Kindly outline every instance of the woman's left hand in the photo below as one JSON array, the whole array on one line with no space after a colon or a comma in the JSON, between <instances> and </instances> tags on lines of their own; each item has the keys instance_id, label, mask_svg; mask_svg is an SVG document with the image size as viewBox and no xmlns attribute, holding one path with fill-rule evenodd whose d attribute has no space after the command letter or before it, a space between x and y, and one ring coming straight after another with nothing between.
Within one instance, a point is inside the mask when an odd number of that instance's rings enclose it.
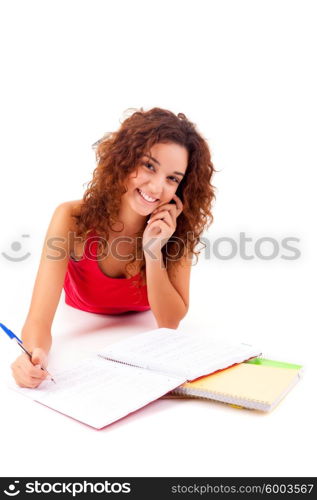
<instances>
[{"instance_id":1,"label":"woman's left hand","mask_svg":"<svg viewBox=\"0 0 317 500\"><path fill-rule=\"evenodd\" d=\"M182 211L183 209L183 203L175 193L172 199L175 199L176 204L169 203L161 205L157 209L153 211L143 234L142 244L145 251L145 257L153 255L157 256L161 251L162 247L166 244L169 239L175 232L177 223L176 220Z\"/></svg>"}]
</instances>

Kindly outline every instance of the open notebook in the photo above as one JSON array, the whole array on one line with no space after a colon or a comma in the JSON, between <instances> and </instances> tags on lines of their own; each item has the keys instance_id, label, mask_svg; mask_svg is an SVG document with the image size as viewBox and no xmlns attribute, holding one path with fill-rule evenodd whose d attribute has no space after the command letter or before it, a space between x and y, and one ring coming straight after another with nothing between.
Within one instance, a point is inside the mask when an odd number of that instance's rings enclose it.
<instances>
[{"instance_id":1,"label":"open notebook","mask_svg":"<svg viewBox=\"0 0 317 500\"><path fill-rule=\"evenodd\" d=\"M233 344L227 341L214 340L210 335L194 334L166 328L160 328L132 336L125 340L113 344L92 358L87 359L71 369L53 374L56 384L47 379L36 389L20 388L16 385L10 387L51 408L98 429L102 428L157 399L185 382L254 357L260 355L260 350L247 344Z\"/></svg>"},{"instance_id":2,"label":"open notebook","mask_svg":"<svg viewBox=\"0 0 317 500\"><path fill-rule=\"evenodd\" d=\"M269 411L276 407L277 405L298 381L302 371L302 366L288 363L261 358L256 358L234 366L230 367L213 374L200 378L196 381L188 382L177 388L170 393L171 397L175 396L186 397L199 397L228 403L232 405L237 406L264 411Z\"/></svg>"}]
</instances>

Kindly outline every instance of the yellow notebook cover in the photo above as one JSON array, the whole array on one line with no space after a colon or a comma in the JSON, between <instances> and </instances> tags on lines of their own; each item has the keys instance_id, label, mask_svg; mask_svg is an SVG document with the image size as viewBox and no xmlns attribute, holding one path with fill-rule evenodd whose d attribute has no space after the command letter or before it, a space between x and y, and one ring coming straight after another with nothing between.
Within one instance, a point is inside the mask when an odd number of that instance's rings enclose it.
<instances>
[{"instance_id":1,"label":"yellow notebook cover","mask_svg":"<svg viewBox=\"0 0 317 500\"><path fill-rule=\"evenodd\" d=\"M200 397L217 400L239 406L266 411L273 409L299 379L301 369L292 369L254 364L242 363L194 381L186 383L172 391L172 395Z\"/></svg>"}]
</instances>

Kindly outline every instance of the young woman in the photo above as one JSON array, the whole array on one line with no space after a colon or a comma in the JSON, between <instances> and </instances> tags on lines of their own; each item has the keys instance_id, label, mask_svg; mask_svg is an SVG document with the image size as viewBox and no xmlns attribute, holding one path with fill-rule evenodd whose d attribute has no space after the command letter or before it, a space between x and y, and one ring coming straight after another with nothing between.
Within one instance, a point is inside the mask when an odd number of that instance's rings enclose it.
<instances>
[{"instance_id":1,"label":"young woman","mask_svg":"<svg viewBox=\"0 0 317 500\"><path fill-rule=\"evenodd\" d=\"M176 328L187 313L189 305L189 286L192 257L201 253L194 250L200 240L199 236L212 222L211 206L215 195L211 180L214 170L207 143L184 114L156 108L146 111L141 108L124 121L118 131L108 134L98 141L96 151L97 165L82 200L71 201L60 204L55 210L47 231L28 315L22 331L22 341L33 354L31 361L25 353L18 357L11 366L16 383L22 387L37 387L48 374L39 368L47 365L47 357L51 344L51 326L63 287L66 304L85 311L102 314L121 314L128 311L143 311L151 309L159 327Z\"/></svg>"}]
</instances>

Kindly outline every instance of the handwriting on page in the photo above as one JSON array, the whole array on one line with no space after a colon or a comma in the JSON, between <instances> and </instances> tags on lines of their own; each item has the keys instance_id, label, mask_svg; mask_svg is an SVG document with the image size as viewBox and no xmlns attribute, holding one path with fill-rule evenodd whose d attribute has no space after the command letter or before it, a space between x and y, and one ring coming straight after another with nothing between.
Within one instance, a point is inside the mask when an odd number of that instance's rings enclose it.
<instances>
[{"instance_id":1,"label":"handwriting on page","mask_svg":"<svg viewBox=\"0 0 317 500\"><path fill-rule=\"evenodd\" d=\"M54 375L57 384L50 384L46 381L37 389L20 389L21 393L27 391L33 399L83 422L85 422L98 428L102 427L145 405L183 383L184 379L173 378L165 375L105 360L98 357L86 360L73 369Z\"/></svg>"},{"instance_id":2,"label":"handwriting on page","mask_svg":"<svg viewBox=\"0 0 317 500\"><path fill-rule=\"evenodd\" d=\"M132 364L145 367L154 370L163 371L182 376L189 376L195 367L200 371L206 369L207 371L211 368L214 361L220 362L224 359L230 359L231 356L243 351L244 353L248 348L241 344L233 345L227 342L216 341L205 336L202 337L182 332L176 331L167 333L151 332L136 336L130 339L108 348L103 351L99 356L106 356Z\"/></svg>"}]
</instances>

